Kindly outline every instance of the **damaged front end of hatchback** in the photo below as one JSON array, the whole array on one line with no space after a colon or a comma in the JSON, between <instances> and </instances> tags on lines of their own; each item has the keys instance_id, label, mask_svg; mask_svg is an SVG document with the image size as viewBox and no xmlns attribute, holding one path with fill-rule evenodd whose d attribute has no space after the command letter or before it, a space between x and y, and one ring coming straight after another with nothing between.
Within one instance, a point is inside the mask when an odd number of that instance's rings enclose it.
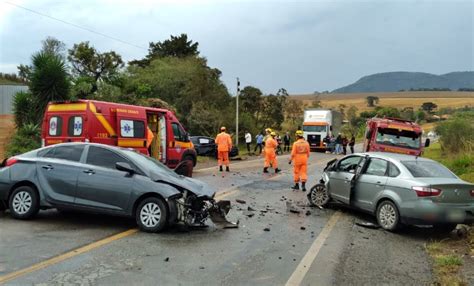
<instances>
[{"instance_id":1,"label":"damaged front end of hatchback","mask_svg":"<svg viewBox=\"0 0 474 286\"><path fill-rule=\"evenodd\" d=\"M230 201L226 200L217 201L212 197L205 195L197 195L189 191L185 190L180 198L176 200L178 216L177 221L182 222L187 226L192 227L205 227L207 219L209 219L215 224L217 228L237 228L239 224L228 221L226 217L231 208Z\"/></svg>"}]
</instances>

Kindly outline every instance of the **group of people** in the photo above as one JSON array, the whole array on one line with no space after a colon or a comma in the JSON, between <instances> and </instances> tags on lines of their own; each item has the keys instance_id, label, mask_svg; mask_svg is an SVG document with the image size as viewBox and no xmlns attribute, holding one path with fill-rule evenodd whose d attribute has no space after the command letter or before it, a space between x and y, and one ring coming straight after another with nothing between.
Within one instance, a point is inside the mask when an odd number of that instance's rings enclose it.
<instances>
[{"instance_id":1,"label":"group of people","mask_svg":"<svg viewBox=\"0 0 474 286\"><path fill-rule=\"evenodd\" d=\"M303 131L299 130L295 132L296 140L293 144L290 157L289 164L293 164L293 171L295 184L292 189L295 190L299 190L299 184L301 184L302 191L306 191L307 169L308 159L310 155L310 147L308 143L304 138ZM265 130L266 135L260 134L256 136L256 143L255 151L259 148L265 159L264 164L263 173L269 173L269 168L273 168L276 174L282 170L278 168L278 162L276 154L279 144L277 136L277 133L269 128ZM232 142L231 137L226 131L226 127L221 127L220 131L215 140L217 145L219 169L222 173L224 165L229 173L229 152L232 147ZM290 150L290 136L288 131L283 138L285 152ZM250 145L252 137L249 132L245 132L245 140L247 145L247 149L250 153Z\"/></svg>"},{"instance_id":2,"label":"group of people","mask_svg":"<svg viewBox=\"0 0 474 286\"><path fill-rule=\"evenodd\" d=\"M355 140L355 136L352 136L350 140L344 135L340 133L339 133L337 137L328 134L323 140L324 144L325 142L328 147L328 150L330 153L339 155L340 154L346 155L347 153L347 146L351 147L350 148L351 153L354 153Z\"/></svg>"},{"instance_id":3,"label":"group of people","mask_svg":"<svg viewBox=\"0 0 474 286\"><path fill-rule=\"evenodd\" d=\"M282 139L277 133L275 136L275 140L276 140L278 144L277 146L277 150L283 152L289 152L290 150L291 137L289 132L286 132ZM256 143L253 152L257 155L261 155L264 148L265 142L268 137L267 133L265 137L262 133L260 133L255 136ZM251 133L247 131L245 131L245 142L247 147L247 151L250 155L251 149L252 137ZM283 143L284 146L282 150L280 146ZM268 129L264 131L266 134L269 129ZM257 152L258 149L258 154Z\"/></svg>"}]
</instances>

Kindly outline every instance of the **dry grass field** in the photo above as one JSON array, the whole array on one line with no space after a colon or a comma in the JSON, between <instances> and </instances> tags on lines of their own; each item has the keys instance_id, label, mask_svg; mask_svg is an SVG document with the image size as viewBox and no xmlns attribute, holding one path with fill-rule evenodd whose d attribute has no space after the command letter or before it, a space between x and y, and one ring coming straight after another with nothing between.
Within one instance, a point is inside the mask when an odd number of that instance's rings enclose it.
<instances>
[{"instance_id":1,"label":"dry grass field","mask_svg":"<svg viewBox=\"0 0 474 286\"><path fill-rule=\"evenodd\" d=\"M4 158L5 154L4 152L5 146L9 140L13 133L15 128L14 119L13 115L0 115L0 160L1 162Z\"/></svg>"},{"instance_id":2,"label":"dry grass field","mask_svg":"<svg viewBox=\"0 0 474 286\"><path fill-rule=\"evenodd\" d=\"M359 112L370 110L373 108L367 106L366 99L367 96L377 96L379 100L378 106L389 106L398 108L411 107L417 109L425 102L433 102L437 104L439 108L449 107L456 108L467 106L474 107L474 92L392 92L388 93L365 93L321 94L317 96L312 94L304 95L292 95L293 99L301 100L306 104L310 105L313 100L317 98L321 103L324 108L338 108L341 103L348 107L354 105L357 107Z\"/></svg>"}]
</instances>

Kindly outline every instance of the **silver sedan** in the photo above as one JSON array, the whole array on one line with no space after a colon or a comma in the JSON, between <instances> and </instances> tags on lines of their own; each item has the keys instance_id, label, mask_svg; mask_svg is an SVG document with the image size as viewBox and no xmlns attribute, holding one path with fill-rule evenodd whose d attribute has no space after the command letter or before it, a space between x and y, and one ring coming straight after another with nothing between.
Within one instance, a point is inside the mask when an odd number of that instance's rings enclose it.
<instances>
[{"instance_id":1,"label":"silver sedan","mask_svg":"<svg viewBox=\"0 0 474 286\"><path fill-rule=\"evenodd\" d=\"M333 200L375 215L380 226L387 230L395 230L404 224L421 225L430 225L443 231L452 231L458 223L474 223L474 185L462 180L441 164L429 159L413 156L388 153L371 152L351 155L329 162L325 169L320 183L311 188L308 198L312 204L322 206Z\"/></svg>"}]
</instances>

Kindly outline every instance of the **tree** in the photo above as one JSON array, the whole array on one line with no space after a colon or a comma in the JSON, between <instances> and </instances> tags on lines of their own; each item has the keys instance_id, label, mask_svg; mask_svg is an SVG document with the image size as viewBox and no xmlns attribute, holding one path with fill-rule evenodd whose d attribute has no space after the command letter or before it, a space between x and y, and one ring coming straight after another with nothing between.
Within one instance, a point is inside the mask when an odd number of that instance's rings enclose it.
<instances>
[{"instance_id":1,"label":"tree","mask_svg":"<svg viewBox=\"0 0 474 286\"><path fill-rule=\"evenodd\" d=\"M315 95L309 106L309 108L321 108L322 106L321 101L319 95L320 94L316 95Z\"/></svg>"},{"instance_id":2,"label":"tree","mask_svg":"<svg viewBox=\"0 0 474 286\"><path fill-rule=\"evenodd\" d=\"M64 60L65 60L65 54L66 48L65 44L61 41L53 37L48 37L42 41L42 51L48 53L59 56L60 57Z\"/></svg>"},{"instance_id":3,"label":"tree","mask_svg":"<svg viewBox=\"0 0 474 286\"><path fill-rule=\"evenodd\" d=\"M113 51L101 53L97 51L94 47L90 46L88 42L83 42L74 45L72 49L70 49L68 59L72 66L73 74L80 78L88 78L90 83L92 86L89 94L85 95L85 97L96 92L98 87L97 86L98 81L102 80L106 82L114 82L114 77L118 76L120 69L124 64L120 55ZM84 82L86 80L82 79L80 80Z\"/></svg>"},{"instance_id":4,"label":"tree","mask_svg":"<svg viewBox=\"0 0 474 286\"><path fill-rule=\"evenodd\" d=\"M286 118L291 121L293 125L302 120L304 111L303 108L301 101L293 99L290 99L285 106L285 110Z\"/></svg>"},{"instance_id":5,"label":"tree","mask_svg":"<svg viewBox=\"0 0 474 286\"><path fill-rule=\"evenodd\" d=\"M259 112L261 111L263 98L262 99L263 94L261 90L252 86L245 86L240 92L239 96L240 110L248 113L252 115L257 121L259 116Z\"/></svg>"},{"instance_id":6,"label":"tree","mask_svg":"<svg viewBox=\"0 0 474 286\"><path fill-rule=\"evenodd\" d=\"M375 110L378 117L385 117L400 118L400 114L399 110L393 107L376 107L376 110Z\"/></svg>"},{"instance_id":7,"label":"tree","mask_svg":"<svg viewBox=\"0 0 474 286\"><path fill-rule=\"evenodd\" d=\"M32 68L30 76L30 80L29 89L33 96L34 106L32 117L36 119L33 121L37 124L41 123L44 112L48 102L58 100L65 100L69 99L70 83L68 74L66 68L65 62L57 55L42 51L32 56Z\"/></svg>"},{"instance_id":8,"label":"tree","mask_svg":"<svg viewBox=\"0 0 474 286\"><path fill-rule=\"evenodd\" d=\"M176 58L178 57L166 57L153 60L150 65L145 67L133 66L129 67L124 93L132 100L140 100L144 98L158 98L165 101L176 108L177 116L184 125L189 127L191 134L198 134L204 129L214 133L216 129L208 130L211 126L206 124L201 126L202 118L190 112L202 112L208 114L209 109L221 117L227 117L228 114L234 114L230 107L235 105L225 86L220 79L220 72L219 70L208 67L205 59L196 57ZM201 110L201 106L205 106L206 110ZM224 121L229 123L229 120Z\"/></svg>"},{"instance_id":9,"label":"tree","mask_svg":"<svg viewBox=\"0 0 474 286\"><path fill-rule=\"evenodd\" d=\"M343 119L346 118L345 109L347 106L344 104L339 104L338 107L338 109L341 114Z\"/></svg>"},{"instance_id":10,"label":"tree","mask_svg":"<svg viewBox=\"0 0 474 286\"><path fill-rule=\"evenodd\" d=\"M425 111L430 114L434 111L433 110L437 108L437 105L435 103L431 102L424 102L421 107L421 109Z\"/></svg>"},{"instance_id":11,"label":"tree","mask_svg":"<svg viewBox=\"0 0 474 286\"><path fill-rule=\"evenodd\" d=\"M402 119L411 120L415 120L415 113L413 108L411 107L404 107L400 112L400 116Z\"/></svg>"},{"instance_id":12,"label":"tree","mask_svg":"<svg viewBox=\"0 0 474 286\"><path fill-rule=\"evenodd\" d=\"M57 57L58 57L63 61L65 61L65 44L61 41L53 37L48 36L45 40L42 41L42 47L41 52L51 54ZM25 65L21 64L17 67L19 71L19 77L26 81L30 80L31 70L32 72L32 66L30 65Z\"/></svg>"},{"instance_id":13,"label":"tree","mask_svg":"<svg viewBox=\"0 0 474 286\"><path fill-rule=\"evenodd\" d=\"M346 117L348 121L348 122L344 127L344 132L347 132L351 134L351 136L357 136L358 133L365 120L362 118L357 116L357 114L358 108L353 105L351 105L347 111L347 115Z\"/></svg>"},{"instance_id":14,"label":"tree","mask_svg":"<svg viewBox=\"0 0 474 286\"><path fill-rule=\"evenodd\" d=\"M155 42L157 43L150 42L149 45L148 54L145 58L140 60L135 60L128 63L131 65L136 65L141 67L145 67L149 65L151 61L158 58L169 57L176 57L180 58L191 57L198 57L199 53L198 48L199 43L197 42L193 43L193 41L188 39L187 34L183 34L176 36L170 35L170 39L168 39L162 42Z\"/></svg>"},{"instance_id":15,"label":"tree","mask_svg":"<svg viewBox=\"0 0 474 286\"><path fill-rule=\"evenodd\" d=\"M376 96L367 96L366 99L368 108L369 107L375 107L376 103L377 105L379 101L379 98Z\"/></svg>"}]
</instances>

